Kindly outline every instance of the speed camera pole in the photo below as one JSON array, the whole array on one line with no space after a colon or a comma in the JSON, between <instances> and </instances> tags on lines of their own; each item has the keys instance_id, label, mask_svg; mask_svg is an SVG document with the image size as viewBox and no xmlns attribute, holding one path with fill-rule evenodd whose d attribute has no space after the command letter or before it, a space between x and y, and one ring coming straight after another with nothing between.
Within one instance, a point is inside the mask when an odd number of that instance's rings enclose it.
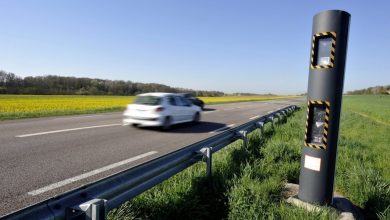
<instances>
[{"instance_id":1,"label":"speed camera pole","mask_svg":"<svg viewBox=\"0 0 390 220\"><path fill-rule=\"evenodd\" d=\"M307 116L305 138L302 153L299 183L299 191L298 198L306 202L322 205L331 205L333 200L333 192L336 158L339 128L340 113L341 107L348 38L350 14L344 11L334 10L319 13L315 15L313 20L311 53L309 77L307 101Z\"/></svg>"}]
</instances>

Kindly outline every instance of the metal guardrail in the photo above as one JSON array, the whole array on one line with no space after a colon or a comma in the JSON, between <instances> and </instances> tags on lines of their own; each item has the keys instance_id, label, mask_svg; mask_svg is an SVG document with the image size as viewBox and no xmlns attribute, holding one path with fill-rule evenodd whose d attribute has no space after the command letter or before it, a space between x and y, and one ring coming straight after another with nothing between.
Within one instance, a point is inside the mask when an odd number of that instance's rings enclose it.
<instances>
[{"instance_id":1,"label":"metal guardrail","mask_svg":"<svg viewBox=\"0 0 390 220\"><path fill-rule=\"evenodd\" d=\"M291 105L268 114L236 127L230 129L219 134L190 145L176 151L122 172L55 197L20 210L3 217L2 219L12 220L17 219L86 219L101 220L106 218L106 213L138 195L196 163L203 160L207 163L206 175L211 175L212 154L233 142L239 139L243 140L244 144L248 144L247 134L257 129L262 132L265 124L269 122L275 123L275 119L282 120L298 108L297 106Z\"/></svg>"}]
</instances>

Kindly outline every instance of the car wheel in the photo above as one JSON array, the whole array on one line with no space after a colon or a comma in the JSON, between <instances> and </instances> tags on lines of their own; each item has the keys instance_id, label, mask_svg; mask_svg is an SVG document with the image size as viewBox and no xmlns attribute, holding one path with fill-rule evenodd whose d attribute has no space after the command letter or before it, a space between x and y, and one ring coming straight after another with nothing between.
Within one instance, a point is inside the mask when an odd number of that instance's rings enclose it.
<instances>
[{"instance_id":1,"label":"car wheel","mask_svg":"<svg viewBox=\"0 0 390 220\"><path fill-rule=\"evenodd\" d=\"M201 117L199 112L196 112L193 118L193 123L195 124L199 122Z\"/></svg>"},{"instance_id":2,"label":"car wheel","mask_svg":"<svg viewBox=\"0 0 390 220\"><path fill-rule=\"evenodd\" d=\"M171 117L167 116L164 120L162 125L161 127L163 131L166 131L170 129L171 127L172 120L171 122Z\"/></svg>"}]
</instances>

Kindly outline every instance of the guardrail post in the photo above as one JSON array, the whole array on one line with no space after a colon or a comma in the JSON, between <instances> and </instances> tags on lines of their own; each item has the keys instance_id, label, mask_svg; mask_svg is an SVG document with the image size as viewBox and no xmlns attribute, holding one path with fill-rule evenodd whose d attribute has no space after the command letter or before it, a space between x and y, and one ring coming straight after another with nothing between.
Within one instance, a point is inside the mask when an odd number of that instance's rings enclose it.
<instances>
[{"instance_id":1,"label":"guardrail post","mask_svg":"<svg viewBox=\"0 0 390 220\"><path fill-rule=\"evenodd\" d=\"M277 124L281 124L283 119L283 118L280 112L278 112L277 111L276 116L278 119Z\"/></svg>"},{"instance_id":2,"label":"guardrail post","mask_svg":"<svg viewBox=\"0 0 390 220\"><path fill-rule=\"evenodd\" d=\"M89 201L88 201L77 206L69 209L66 215L66 220L78 220L82 219L87 220L105 220L106 218L106 200L100 199L93 199Z\"/></svg>"},{"instance_id":3,"label":"guardrail post","mask_svg":"<svg viewBox=\"0 0 390 220\"><path fill-rule=\"evenodd\" d=\"M286 110L282 110L281 113L283 116L284 123L285 122L287 122L287 119L288 115Z\"/></svg>"},{"instance_id":4,"label":"guardrail post","mask_svg":"<svg viewBox=\"0 0 390 220\"><path fill-rule=\"evenodd\" d=\"M274 129L275 124L274 123L274 116L273 115L268 117L268 121L270 121L273 129Z\"/></svg>"},{"instance_id":5,"label":"guardrail post","mask_svg":"<svg viewBox=\"0 0 390 220\"><path fill-rule=\"evenodd\" d=\"M243 130L239 131L237 135L238 135L239 138L243 140L244 146L246 148L248 147L248 143L247 132L248 131Z\"/></svg>"},{"instance_id":6,"label":"guardrail post","mask_svg":"<svg viewBox=\"0 0 390 220\"><path fill-rule=\"evenodd\" d=\"M264 122L262 121L258 121L260 122L256 122L256 125L259 129L259 136L261 137L263 135L264 131Z\"/></svg>"},{"instance_id":7,"label":"guardrail post","mask_svg":"<svg viewBox=\"0 0 390 220\"><path fill-rule=\"evenodd\" d=\"M206 163L206 175L207 177L211 177L212 173L212 152L210 147L204 147L206 148L202 148L200 151L203 156L202 160Z\"/></svg>"}]
</instances>

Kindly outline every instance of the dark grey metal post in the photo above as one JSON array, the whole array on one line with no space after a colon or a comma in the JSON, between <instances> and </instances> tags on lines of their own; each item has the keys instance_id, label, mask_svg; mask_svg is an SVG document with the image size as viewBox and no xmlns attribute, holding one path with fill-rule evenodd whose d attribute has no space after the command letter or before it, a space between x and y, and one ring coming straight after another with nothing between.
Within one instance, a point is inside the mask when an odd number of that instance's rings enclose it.
<instances>
[{"instance_id":1,"label":"dark grey metal post","mask_svg":"<svg viewBox=\"0 0 390 220\"><path fill-rule=\"evenodd\" d=\"M334 10L321 12L314 16L312 31L312 42L308 89L308 107L305 138L302 153L299 183L300 184L298 197L302 200L311 203L322 205L331 205L333 200L333 192L339 125L343 88L348 36L350 19L350 14L344 11Z\"/></svg>"}]
</instances>

